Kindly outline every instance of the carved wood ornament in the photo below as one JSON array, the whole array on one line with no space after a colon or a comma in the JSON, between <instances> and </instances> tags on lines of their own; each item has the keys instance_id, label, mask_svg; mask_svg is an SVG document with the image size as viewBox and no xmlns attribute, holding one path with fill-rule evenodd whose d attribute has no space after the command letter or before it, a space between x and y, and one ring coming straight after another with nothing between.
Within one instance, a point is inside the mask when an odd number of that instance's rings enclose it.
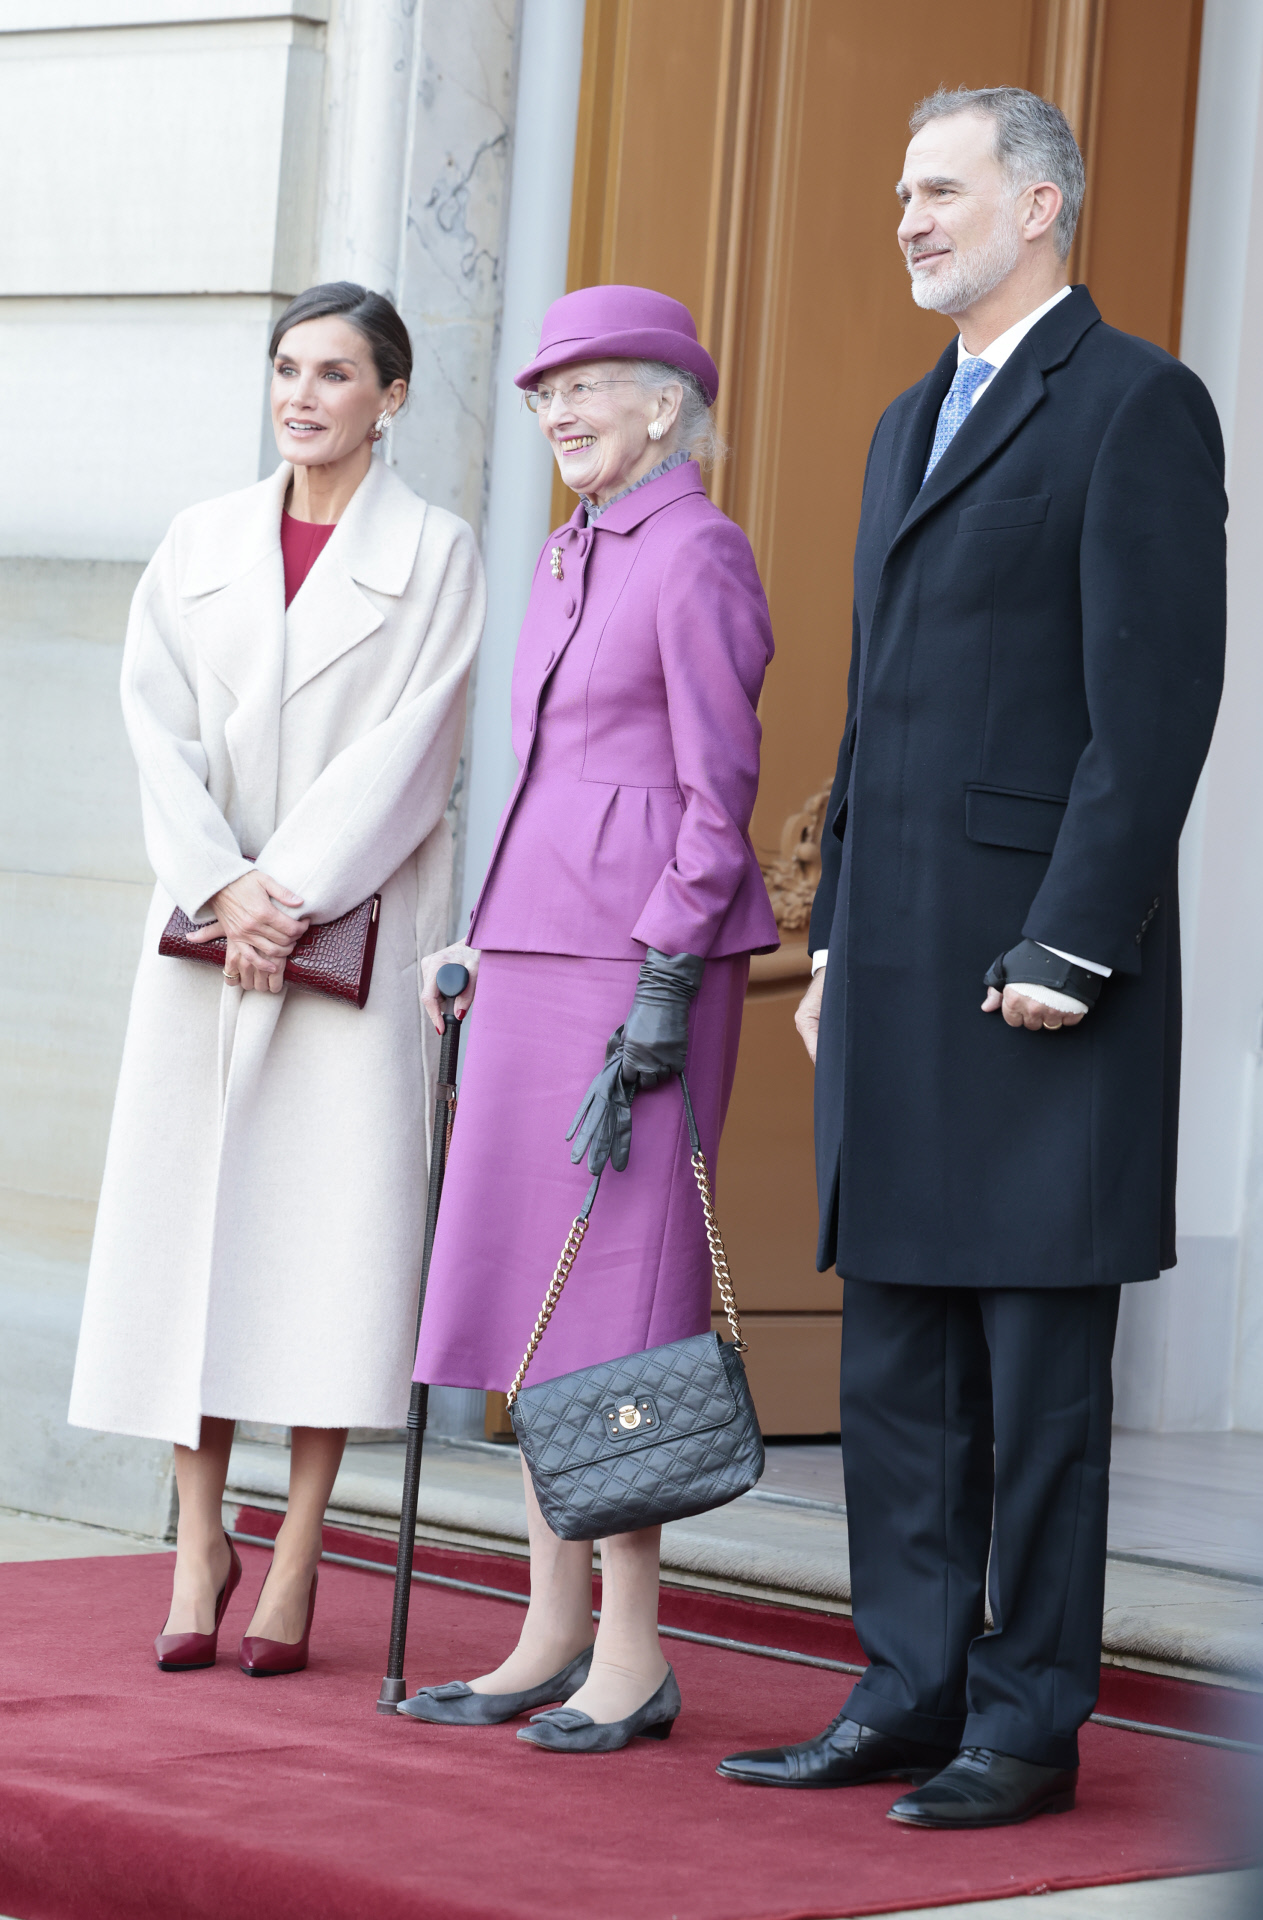
<instances>
[{"instance_id":1,"label":"carved wood ornament","mask_svg":"<svg viewBox=\"0 0 1263 1920\"><path fill-rule=\"evenodd\" d=\"M805 802L803 808L789 817L782 828L779 853L759 861L778 927L785 933L806 931L821 872L821 838L831 786L827 784Z\"/></svg>"}]
</instances>

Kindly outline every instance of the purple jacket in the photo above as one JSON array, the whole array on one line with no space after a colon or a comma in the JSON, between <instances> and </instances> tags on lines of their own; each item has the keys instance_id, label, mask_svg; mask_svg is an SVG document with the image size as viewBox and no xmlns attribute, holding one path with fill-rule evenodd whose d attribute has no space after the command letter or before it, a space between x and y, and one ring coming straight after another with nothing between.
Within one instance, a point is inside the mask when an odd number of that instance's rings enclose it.
<instances>
[{"instance_id":1,"label":"purple jacket","mask_svg":"<svg viewBox=\"0 0 1263 1920\"><path fill-rule=\"evenodd\" d=\"M747 538L705 495L696 462L689 462L622 497L589 528L582 508L544 544L516 654L512 687L512 738L520 772L506 807L468 937L474 948L640 959L645 947L715 957L776 948L779 935L747 830L757 790L761 728L755 709L773 646L765 598ZM554 577L553 549L560 549L560 578Z\"/></svg>"}]
</instances>

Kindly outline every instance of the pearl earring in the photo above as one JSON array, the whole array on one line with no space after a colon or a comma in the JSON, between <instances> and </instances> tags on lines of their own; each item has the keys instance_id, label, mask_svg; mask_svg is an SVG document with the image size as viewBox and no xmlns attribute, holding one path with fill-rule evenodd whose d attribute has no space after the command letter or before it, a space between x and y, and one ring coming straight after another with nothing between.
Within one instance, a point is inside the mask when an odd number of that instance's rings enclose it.
<instances>
[{"instance_id":1,"label":"pearl earring","mask_svg":"<svg viewBox=\"0 0 1263 1920\"><path fill-rule=\"evenodd\" d=\"M651 440L656 442L661 440L665 431L665 424L659 420L654 420L648 424L648 434Z\"/></svg>"},{"instance_id":2,"label":"pearl earring","mask_svg":"<svg viewBox=\"0 0 1263 1920\"><path fill-rule=\"evenodd\" d=\"M390 409L385 409L380 415L371 431L370 438L373 442L378 442L383 438L384 428L392 417Z\"/></svg>"}]
</instances>

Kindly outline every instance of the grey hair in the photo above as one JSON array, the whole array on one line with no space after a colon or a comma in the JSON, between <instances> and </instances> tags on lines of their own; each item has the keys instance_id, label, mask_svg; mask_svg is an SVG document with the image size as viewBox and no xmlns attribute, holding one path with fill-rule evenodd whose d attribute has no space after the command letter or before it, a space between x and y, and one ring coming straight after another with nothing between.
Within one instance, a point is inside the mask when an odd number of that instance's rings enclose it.
<instances>
[{"instance_id":1,"label":"grey hair","mask_svg":"<svg viewBox=\"0 0 1263 1920\"><path fill-rule=\"evenodd\" d=\"M638 385L647 390L657 390L671 384L680 384L684 391L671 442L672 449L684 449L705 468L711 467L726 456L728 450L716 428L711 407L700 381L692 373L664 362L636 361L630 364L632 373Z\"/></svg>"},{"instance_id":2,"label":"grey hair","mask_svg":"<svg viewBox=\"0 0 1263 1920\"><path fill-rule=\"evenodd\" d=\"M1043 180L1053 182L1062 192L1063 202L1054 227L1054 240L1061 259L1068 257L1082 206L1086 183L1082 155L1068 120L1055 104L1021 88L1005 87L978 89L940 87L917 105L908 123L914 135L931 121L968 112L984 113L994 121L996 153L1016 193Z\"/></svg>"}]
</instances>

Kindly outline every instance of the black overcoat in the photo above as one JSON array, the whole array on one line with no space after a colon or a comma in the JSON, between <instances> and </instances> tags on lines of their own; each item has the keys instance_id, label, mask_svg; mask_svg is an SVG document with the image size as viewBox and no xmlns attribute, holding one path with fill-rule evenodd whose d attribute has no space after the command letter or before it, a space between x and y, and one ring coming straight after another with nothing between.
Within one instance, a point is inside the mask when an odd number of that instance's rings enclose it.
<instances>
[{"instance_id":1,"label":"black overcoat","mask_svg":"<svg viewBox=\"0 0 1263 1920\"><path fill-rule=\"evenodd\" d=\"M958 363L954 341L931 373L887 408L870 447L857 545L849 710L826 825L810 945L829 948L815 1079L821 1266L869 1281L968 1286L1068 1287L1144 1280L1173 1264L1180 1018L1177 841L1210 740L1221 687L1225 621L1223 446L1213 405L1197 376L1157 347L1104 325L1085 287L1077 287L1025 336L921 486L939 410ZM980 1011L986 967L1025 936L1115 970L1080 1027L1033 1034Z\"/></svg>"}]
</instances>

